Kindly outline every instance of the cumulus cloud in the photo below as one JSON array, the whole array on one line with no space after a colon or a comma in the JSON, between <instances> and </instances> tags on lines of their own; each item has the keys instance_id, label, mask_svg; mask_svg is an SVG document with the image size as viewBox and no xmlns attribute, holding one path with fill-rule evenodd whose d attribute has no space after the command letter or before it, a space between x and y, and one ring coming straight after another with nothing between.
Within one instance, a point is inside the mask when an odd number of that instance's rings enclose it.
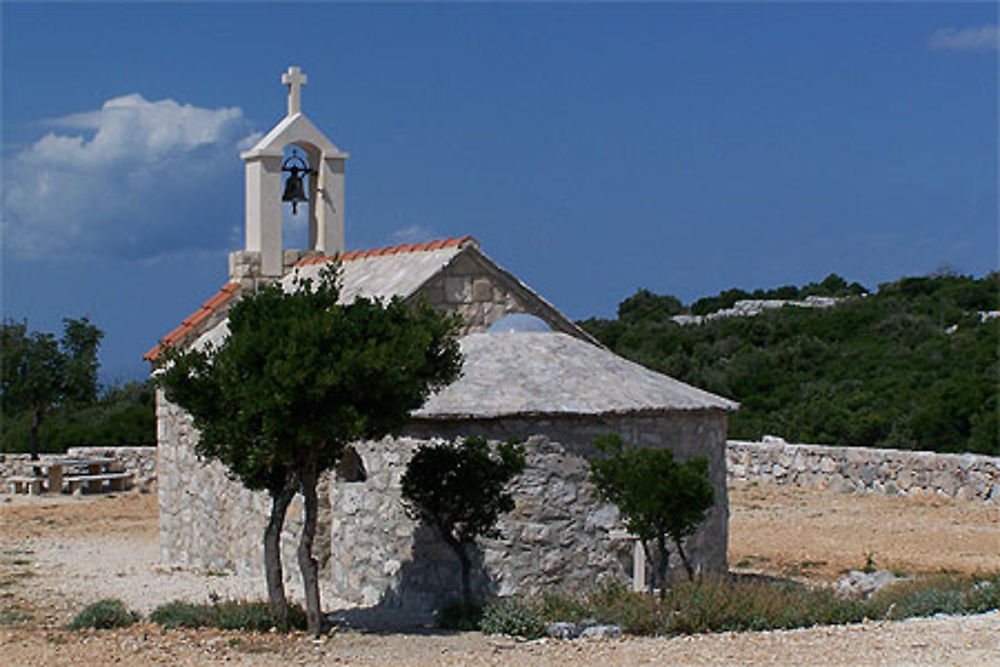
<instances>
[{"instance_id":1,"label":"cumulus cloud","mask_svg":"<svg viewBox=\"0 0 1000 667\"><path fill-rule=\"evenodd\" d=\"M2 228L5 246L22 256L78 256L148 258L178 250L223 248L232 239L234 226L242 225L242 171L237 153L252 144L258 135L251 133L240 108L204 109L170 100L148 101L137 93L107 100L100 109L44 121L52 130L28 148L5 161Z\"/></svg>"},{"instance_id":2,"label":"cumulus cloud","mask_svg":"<svg viewBox=\"0 0 1000 667\"><path fill-rule=\"evenodd\" d=\"M935 50L950 51L977 51L981 52L996 51L1000 46L1000 31L997 24L986 24L978 26L973 26L962 29L951 27L943 28L936 31L931 35L928 41L930 47Z\"/></svg>"}]
</instances>

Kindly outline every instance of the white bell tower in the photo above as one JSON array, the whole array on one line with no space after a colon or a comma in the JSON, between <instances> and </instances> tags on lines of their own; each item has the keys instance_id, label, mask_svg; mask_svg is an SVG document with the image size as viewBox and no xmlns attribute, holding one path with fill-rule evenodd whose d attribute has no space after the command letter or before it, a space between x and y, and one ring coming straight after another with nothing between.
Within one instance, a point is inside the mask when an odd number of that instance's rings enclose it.
<instances>
[{"instance_id":1,"label":"white bell tower","mask_svg":"<svg viewBox=\"0 0 1000 667\"><path fill-rule=\"evenodd\" d=\"M251 149L240 154L245 163L245 251L232 253L230 257L230 279L235 280L272 280L281 276L289 264L297 260L300 252L286 253L282 247L282 168L285 147L292 145L302 150L309 167L315 173L308 176L309 248L304 250L330 255L342 252L344 248L344 182L347 153L340 151L301 111L301 88L308 80L299 68L292 66L282 77L281 82L288 87L287 115Z\"/></svg>"}]
</instances>

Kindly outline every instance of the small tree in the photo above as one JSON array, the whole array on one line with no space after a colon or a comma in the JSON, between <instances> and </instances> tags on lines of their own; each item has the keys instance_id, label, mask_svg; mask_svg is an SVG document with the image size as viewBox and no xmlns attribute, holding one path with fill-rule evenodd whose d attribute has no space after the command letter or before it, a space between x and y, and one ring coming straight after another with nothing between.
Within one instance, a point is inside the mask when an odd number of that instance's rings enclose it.
<instances>
[{"instance_id":1,"label":"small tree","mask_svg":"<svg viewBox=\"0 0 1000 667\"><path fill-rule=\"evenodd\" d=\"M234 305L229 314L229 336L219 346L185 352L168 350L160 381L169 399L188 411L201 435L195 449L199 455L220 461L246 488L269 491L272 505L264 535L265 567L269 599L279 619L289 617L282 577L280 537L288 505L298 492L304 497L305 517L297 556L304 584L309 631L320 633L320 608L317 561L311 556L318 510L317 484L321 474L336 465L346 444L361 439L379 439L399 428L433 390L456 379L462 362L455 337L456 319L440 314L424 302L413 307L396 298L386 304L360 298L348 305L338 304L337 268L333 267L323 271L315 286L309 279L297 280L289 294L276 285L263 286Z\"/></svg>"},{"instance_id":2,"label":"small tree","mask_svg":"<svg viewBox=\"0 0 1000 667\"><path fill-rule=\"evenodd\" d=\"M487 441L480 437L469 437L456 444L422 446L413 456L401 481L404 506L409 516L435 527L446 544L454 551L460 562L463 600L468 607L474 603L470 582L471 564L468 549L478 537L493 537L498 535L496 524L500 515L514 509L514 501L505 488L509 482L523 471L526 462L523 448L510 441L499 445L495 456L491 456Z\"/></svg>"},{"instance_id":3,"label":"small tree","mask_svg":"<svg viewBox=\"0 0 1000 667\"><path fill-rule=\"evenodd\" d=\"M40 447L40 432L43 421L55 405L63 403L91 403L96 400L97 388L98 348L103 332L85 317L78 320L64 319L64 335L59 343L51 333L28 332L27 324L7 321L0 325L0 383L3 418L6 423L12 415L30 413L30 451L32 460L37 460Z\"/></svg>"},{"instance_id":4,"label":"small tree","mask_svg":"<svg viewBox=\"0 0 1000 667\"><path fill-rule=\"evenodd\" d=\"M694 533L714 503L714 493L708 477L708 458L697 457L683 463L675 462L670 449L624 448L620 435L612 433L595 441L594 445L608 456L591 461L591 478L602 498L616 504L624 517L628 530L640 539L654 575L654 585L659 587L663 596L669 571L669 550L667 546L667 536L673 541L689 579L694 577L694 571L683 545L684 540Z\"/></svg>"}]
</instances>

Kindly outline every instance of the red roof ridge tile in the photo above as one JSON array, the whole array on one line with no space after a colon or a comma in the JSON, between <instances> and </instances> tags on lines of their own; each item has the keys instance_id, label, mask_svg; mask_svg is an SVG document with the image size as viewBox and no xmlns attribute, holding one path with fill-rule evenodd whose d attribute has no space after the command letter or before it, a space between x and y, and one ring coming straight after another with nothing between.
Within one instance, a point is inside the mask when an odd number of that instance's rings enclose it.
<instances>
[{"instance_id":1,"label":"red roof ridge tile","mask_svg":"<svg viewBox=\"0 0 1000 667\"><path fill-rule=\"evenodd\" d=\"M340 261L344 262L383 256L435 250L462 246L468 244L479 245L474 237L468 235L460 237L453 237L421 243L408 244L406 243L373 249L346 251L337 255L310 257L303 258L296 263L296 267L303 267L332 261L335 257L339 257Z\"/></svg>"},{"instance_id":2,"label":"red roof ridge tile","mask_svg":"<svg viewBox=\"0 0 1000 667\"><path fill-rule=\"evenodd\" d=\"M165 348L177 344L189 335L200 324L218 309L231 299L234 294L239 290L239 283L228 282L218 292L207 300L191 315L183 320L181 324L162 338L159 343L145 353L142 358L153 363L159 358Z\"/></svg>"}]
</instances>

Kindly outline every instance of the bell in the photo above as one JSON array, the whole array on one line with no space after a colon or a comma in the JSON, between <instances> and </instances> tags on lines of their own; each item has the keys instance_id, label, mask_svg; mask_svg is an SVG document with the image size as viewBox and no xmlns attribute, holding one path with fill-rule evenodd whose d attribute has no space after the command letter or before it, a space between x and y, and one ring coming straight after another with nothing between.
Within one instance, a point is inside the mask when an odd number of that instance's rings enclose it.
<instances>
[{"instance_id":1,"label":"bell","mask_svg":"<svg viewBox=\"0 0 1000 667\"><path fill-rule=\"evenodd\" d=\"M302 177L298 174L301 170L295 168L291 168L289 177L286 179L282 202L291 202L293 215L297 213L297 205L300 203L307 203L308 199L305 190Z\"/></svg>"}]
</instances>

